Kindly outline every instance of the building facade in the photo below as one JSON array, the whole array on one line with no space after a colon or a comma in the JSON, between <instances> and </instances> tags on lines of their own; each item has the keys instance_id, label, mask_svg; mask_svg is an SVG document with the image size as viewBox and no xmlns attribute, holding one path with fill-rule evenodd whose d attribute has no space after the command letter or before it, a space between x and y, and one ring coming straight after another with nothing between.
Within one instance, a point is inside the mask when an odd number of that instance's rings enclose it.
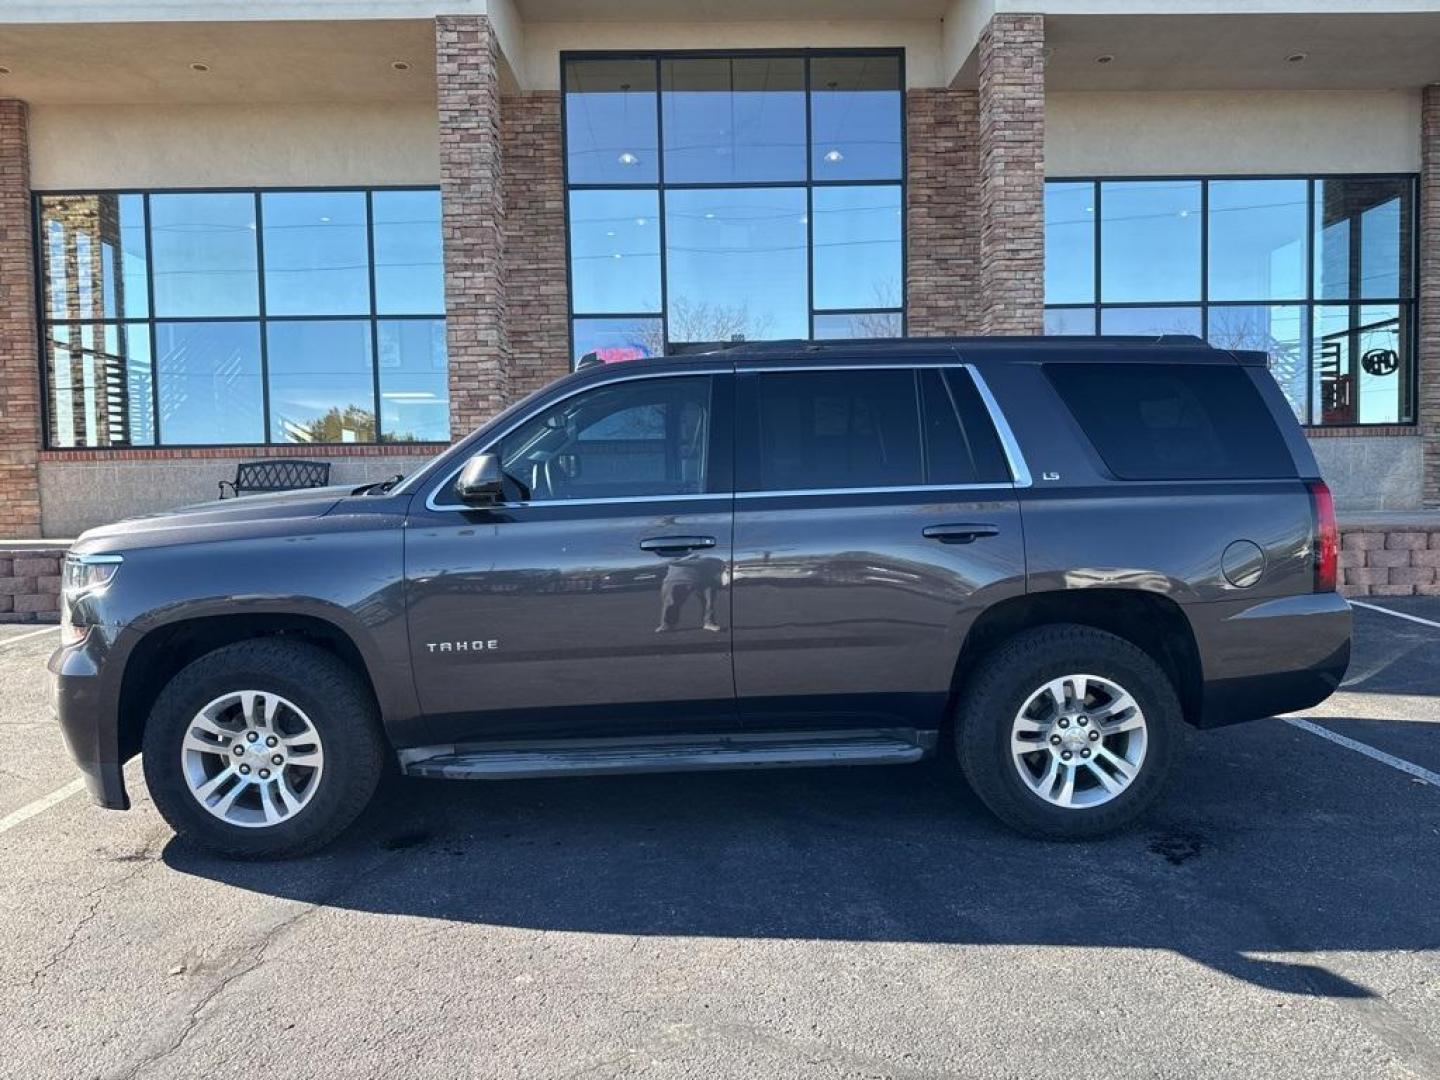
<instances>
[{"instance_id":1,"label":"building facade","mask_svg":"<svg viewBox=\"0 0 1440 1080\"><path fill-rule=\"evenodd\" d=\"M1440 504L1440 0L1213 2L1177 0L796 0L677 4L658 0L266 0L238 5L192 0L0 0L0 536L61 538L108 519L211 497L238 461L287 456L329 461L339 483L397 474L592 353L605 363L741 339L1000 334L1177 333L1266 352L1345 511L1409 511Z\"/></svg>"}]
</instances>

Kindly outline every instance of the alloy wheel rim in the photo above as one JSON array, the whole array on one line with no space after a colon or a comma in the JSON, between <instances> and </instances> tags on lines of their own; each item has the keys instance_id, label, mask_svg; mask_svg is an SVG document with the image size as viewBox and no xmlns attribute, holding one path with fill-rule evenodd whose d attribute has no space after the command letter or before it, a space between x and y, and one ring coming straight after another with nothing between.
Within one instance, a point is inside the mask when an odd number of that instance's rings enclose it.
<instances>
[{"instance_id":1,"label":"alloy wheel rim","mask_svg":"<svg viewBox=\"0 0 1440 1080\"><path fill-rule=\"evenodd\" d=\"M1030 694L1014 718L1011 729L1011 758L1021 779L1032 793L1049 804L1065 809L1083 809L1108 803L1128 789L1138 776L1143 765L1148 743L1148 730L1144 714L1134 696L1113 680L1091 674L1072 674L1052 679Z\"/></svg>"},{"instance_id":2,"label":"alloy wheel rim","mask_svg":"<svg viewBox=\"0 0 1440 1080\"><path fill-rule=\"evenodd\" d=\"M266 691L248 689L226 693L201 708L190 721L181 747L181 768L191 795L208 813L231 825L248 828L272 828L293 818L309 804L318 789L324 768L324 751L318 732L304 711L283 696Z\"/></svg>"}]
</instances>

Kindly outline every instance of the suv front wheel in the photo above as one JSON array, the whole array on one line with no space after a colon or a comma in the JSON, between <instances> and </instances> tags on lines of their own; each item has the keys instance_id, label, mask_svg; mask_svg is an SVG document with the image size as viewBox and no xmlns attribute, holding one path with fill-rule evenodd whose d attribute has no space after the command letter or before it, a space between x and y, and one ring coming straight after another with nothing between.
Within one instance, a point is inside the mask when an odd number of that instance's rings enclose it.
<instances>
[{"instance_id":1,"label":"suv front wheel","mask_svg":"<svg viewBox=\"0 0 1440 1080\"><path fill-rule=\"evenodd\" d=\"M1100 630L1076 625L1055 625L1020 633L981 660L961 694L956 721L956 748L964 774L979 797L1003 822L1026 834L1055 839L1086 839L1121 829L1142 815L1163 791L1183 724L1179 702L1169 678L1150 656L1126 640Z\"/></svg>"},{"instance_id":2,"label":"suv front wheel","mask_svg":"<svg viewBox=\"0 0 1440 1080\"><path fill-rule=\"evenodd\" d=\"M363 682L332 654L304 642L260 638L222 647L187 664L160 692L144 732L143 757L145 780L157 808L176 832L220 854L247 859L293 856L318 849L349 825L369 802L382 772L384 746L372 697Z\"/></svg>"}]
</instances>

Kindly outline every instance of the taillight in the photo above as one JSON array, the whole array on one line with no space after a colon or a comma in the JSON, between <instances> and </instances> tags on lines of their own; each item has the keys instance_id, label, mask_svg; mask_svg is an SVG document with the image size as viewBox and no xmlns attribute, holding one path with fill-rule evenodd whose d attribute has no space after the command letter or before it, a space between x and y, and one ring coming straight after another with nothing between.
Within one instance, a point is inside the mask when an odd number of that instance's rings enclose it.
<instances>
[{"instance_id":1,"label":"taillight","mask_svg":"<svg viewBox=\"0 0 1440 1080\"><path fill-rule=\"evenodd\" d=\"M1313 518L1314 592L1333 592L1337 586L1339 536L1332 495L1326 484L1319 480L1308 483Z\"/></svg>"}]
</instances>

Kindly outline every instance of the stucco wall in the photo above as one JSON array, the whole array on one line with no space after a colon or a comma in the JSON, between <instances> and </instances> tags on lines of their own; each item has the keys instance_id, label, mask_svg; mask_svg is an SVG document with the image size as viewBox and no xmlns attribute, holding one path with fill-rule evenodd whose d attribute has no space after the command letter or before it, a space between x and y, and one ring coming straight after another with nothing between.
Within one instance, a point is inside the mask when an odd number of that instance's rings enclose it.
<instances>
[{"instance_id":1,"label":"stucco wall","mask_svg":"<svg viewBox=\"0 0 1440 1080\"><path fill-rule=\"evenodd\" d=\"M1422 491L1421 442L1419 435L1401 436L1311 437L1310 445L1340 511L1411 510L1420 508Z\"/></svg>"},{"instance_id":2,"label":"stucco wall","mask_svg":"<svg viewBox=\"0 0 1440 1080\"><path fill-rule=\"evenodd\" d=\"M434 184L439 178L438 126L433 102L376 102L275 105L43 105L32 107L30 134L32 185L36 190L73 188Z\"/></svg>"},{"instance_id":3,"label":"stucco wall","mask_svg":"<svg viewBox=\"0 0 1440 1080\"><path fill-rule=\"evenodd\" d=\"M1147 93L1051 92L1046 95L1046 171L1049 176L1267 173L1419 172L1420 93L1416 91L1322 93L1324 92L1242 92Z\"/></svg>"},{"instance_id":4,"label":"stucco wall","mask_svg":"<svg viewBox=\"0 0 1440 1080\"><path fill-rule=\"evenodd\" d=\"M236 458L194 458L135 460L41 461L40 472L43 536L73 538L86 529L127 517L170 509L217 498L217 481L234 479ZM333 484L359 484L415 471L429 459L412 454L389 457L373 456L332 458L330 479ZM325 460L324 453L316 453L314 459Z\"/></svg>"}]
</instances>

